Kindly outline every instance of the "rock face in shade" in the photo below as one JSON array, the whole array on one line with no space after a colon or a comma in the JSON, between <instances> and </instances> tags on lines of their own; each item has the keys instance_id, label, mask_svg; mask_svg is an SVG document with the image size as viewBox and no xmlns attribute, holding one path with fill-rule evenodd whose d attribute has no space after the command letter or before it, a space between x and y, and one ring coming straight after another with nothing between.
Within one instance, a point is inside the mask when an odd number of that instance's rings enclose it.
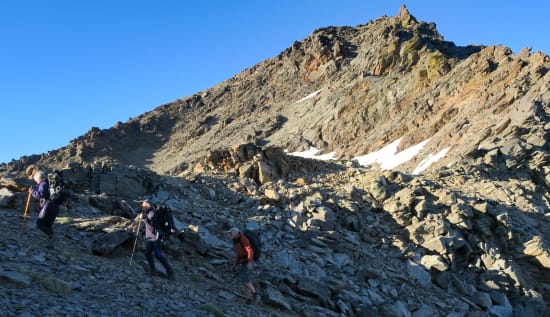
<instances>
[{"instance_id":1,"label":"rock face in shade","mask_svg":"<svg viewBox=\"0 0 550 317\"><path fill-rule=\"evenodd\" d=\"M548 148L550 63L546 54L524 50L516 54L504 46L457 46L443 39L433 24L417 20L402 6L397 16L380 18L360 26L320 28L275 57L262 62L209 89L175 101L105 130L94 128L61 149L0 165L0 290L0 315L205 316L222 313L227 316L541 316L549 313L550 283L550 221ZM174 281L148 275L136 216L143 197L167 204L173 210L177 231L162 247L177 276ZM47 249L45 235L34 228L39 204L33 200L27 221L21 217L27 199L26 188L34 184L27 177L32 168L60 169L71 195L55 222L56 247ZM227 268L233 253L227 230L234 226L255 230L263 240L263 253L254 270L259 299L247 305L235 273ZM351 158L378 151L396 140L399 153L426 140L417 154L388 171L375 164L363 167ZM311 148L335 153L336 161L319 161L286 154Z\"/></svg>"}]
</instances>

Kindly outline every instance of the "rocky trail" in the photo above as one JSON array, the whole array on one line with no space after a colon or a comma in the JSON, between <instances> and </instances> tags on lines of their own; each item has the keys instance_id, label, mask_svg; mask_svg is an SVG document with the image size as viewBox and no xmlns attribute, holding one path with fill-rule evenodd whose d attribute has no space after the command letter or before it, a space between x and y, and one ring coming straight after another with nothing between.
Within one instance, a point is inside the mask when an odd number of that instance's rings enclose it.
<instances>
[{"instance_id":1,"label":"rocky trail","mask_svg":"<svg viewBox=\"0 0 550 317\"><path fill-rule=\"evenodd\" d=\"M136 316L164 312L169 315L194 316L297 316L371 316L448 316L453 315L484 316L488 315L507 316L521 312L522 316L537 316L548 308L545 300L550 284L547 266L550 262L547 246L548 217L536 211L536 199L529 201L504 189L498 180L480 180L462 169L439 171L435 179L359 167L350 162L324 163L303 159L287 158L293 166L286 179L258 185L241 181L234 174L214 170L199 174L189 174L184 178L158 177L154 181L164 187L152 196L172 206L180 233L163 247L176 272L176 281L145 275L146 264L138 242L133 265L129 265L136 226L130 219L115 215L124 211L114 209L107 214L85 203L99 198L92 194L73 194L70 209L63 208L55 225L59 243L53 251L44 247L45 239L34 227L33 219L29 219L23 239L16 239L20 225L25 196L21 194L14 197L15 210L2 210L2 227L12 229L3 231L1 286L8 292L4 298L7 315L92 315ZM259 303L249 304L239 295L240 288L226 266L233 253L225 231L234 224L260 232L264 245L263 259L258 263L256 284L262 296ZM530 181L512 181L517 192L533 185ZM83 174L74 169L65 171L65 178L77 182L72 177ZM133 171L114 166L123 184L122 175L131 175ZM45 304L43 296L57 298L53 305Z\"/></svg>"},{"instance_id":2,"label":"rocky trail","mask_svg":"<svg viewBox=\"0 0 550 317\"><path fill-rule=\"evenodd\" d=\"M262 304L247 304L241 294L239 285L235 283L234 274L227 269L227 265L219 264L218 270L205 272L204 269L171 259L176 273L176 280L169 280L158 276L150 277L146 272L147 264L139 246L130 265L133 240L120 247L114 255L103 257L94 255L88 251L90 235L71 226L70 222L79 220L60 215L55 225L56 235L56 243L53 249L46 247L46 236L35 228L34 217L29 219L24 229L19 233L20 225L23 221L20 215L11 210L2 210L2 228L13 228L5 231L1 236L2 244L0 255L2 265L0 279L4 289L0 314L4 316L135 316L156 315L179 316L211 316L223 311L226 316L253 315L270 316L273 309L268 306L262 308ZM287 316L280 311L277 316Z\"/></svg>"}]
</instances>

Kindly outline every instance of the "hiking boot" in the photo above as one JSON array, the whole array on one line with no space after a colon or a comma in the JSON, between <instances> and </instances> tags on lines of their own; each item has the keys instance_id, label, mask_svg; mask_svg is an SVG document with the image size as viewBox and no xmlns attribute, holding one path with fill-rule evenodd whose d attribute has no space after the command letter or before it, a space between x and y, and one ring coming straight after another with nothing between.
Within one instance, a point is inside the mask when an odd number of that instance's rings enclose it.
<instances>
[{"instance_id":1,"label":"hiking boot","mask_svg":"<svg viewBox=\"0 0 550 317\"><path fill-rule=\"evenodd\" d=\"M175 275L173 271L174 270L169 270L167 273L167 277L169 280L173 280L175 279Z\"/></svg>"},{"instance_id":2,"label":"hiking boot","mask_svg":"<svg viewBox=\"0 0 550 317\"><path fill-rule=\"evenodd\" d=\"M246 295L245 299L247 304L258 303L260 299L258 292L250 293L252 292L247 292Z\"/></svg>"},{"instance_id":3,"label":"hiking boot","mask_svg":"<svg viewBox=\"0 0 550 317\"><path fill-rule=\"evenodd\" d=\"M53 249L55 246L55 240L56 240L54 236L52 235L54 234L50 234L48 237L48 239L45 245L46 248L49 249Z\"/></svg>"},{"instance_id":4,"label":"hiking boot","mask_svg":"<svg viewBox=\"0 0 550 317\"><path fill-rule=\"evenodd\" d=\"M159 270L153 270L155 271L151 271L150 274L151 277L155 277L155 276L157 277L168 278L168 275L165 273Z\"/></svg>"},{"instance_id":5,"label":"hiking boot","mask_svg":"<svg viewBox=\"0 0 550 317\"><path fill-rule=\"evenodd\" d=\"M252 298L253 303L259 303L261 301L261 297L257 291L253 294L253 300Z\"/></svg>"}]
</instances>

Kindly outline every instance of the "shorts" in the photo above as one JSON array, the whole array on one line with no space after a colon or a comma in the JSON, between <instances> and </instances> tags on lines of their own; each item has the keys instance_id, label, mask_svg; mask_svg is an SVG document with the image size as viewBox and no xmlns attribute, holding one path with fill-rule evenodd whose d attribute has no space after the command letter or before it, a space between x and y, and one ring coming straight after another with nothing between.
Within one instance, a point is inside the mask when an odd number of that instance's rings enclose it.
<instances>
[{"instance_id":1,"label":"shorts","mask_svg":"<svg viewBox=\"0 0 550 317\"><path fill-rule=\"evenodd\" d=\"M246 262L245 264L240 264L239 267L238 278L241 283L246 284L251 282L252 280L252 270L248 269Z\"/></svg>"}]
</instances>

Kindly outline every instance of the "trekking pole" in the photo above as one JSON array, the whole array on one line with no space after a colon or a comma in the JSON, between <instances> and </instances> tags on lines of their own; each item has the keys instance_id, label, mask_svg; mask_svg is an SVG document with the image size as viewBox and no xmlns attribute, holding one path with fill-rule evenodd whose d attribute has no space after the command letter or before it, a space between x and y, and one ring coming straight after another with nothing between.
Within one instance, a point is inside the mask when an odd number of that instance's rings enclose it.
<instances>
[{"instance_id":1,"label":"trekking pole","mask_svg":"<svg viewBox=\"0 0 550 317\"><path fill-rule=\"evenodd\" d=\"M135 240L131 257L129 265L131 266L132 264L134 254L138 238L139 234L140 225L141 223L141 218L138 224L136 232L136 236Z\"/></svg>"},{"instance_id":2,"label":"trekking pole","mask_svg":"<svg viewBox=\"0 0 550 317\"><path fill-rule=\"evenodd\" d=\"M32 192L30 191L29 190L26 203L23 215L23 222L20 229L19 234L19 235L23 232L26 225L26 221L28 213L28 210L30 203Z\"/></svg>"}]
</instances>

